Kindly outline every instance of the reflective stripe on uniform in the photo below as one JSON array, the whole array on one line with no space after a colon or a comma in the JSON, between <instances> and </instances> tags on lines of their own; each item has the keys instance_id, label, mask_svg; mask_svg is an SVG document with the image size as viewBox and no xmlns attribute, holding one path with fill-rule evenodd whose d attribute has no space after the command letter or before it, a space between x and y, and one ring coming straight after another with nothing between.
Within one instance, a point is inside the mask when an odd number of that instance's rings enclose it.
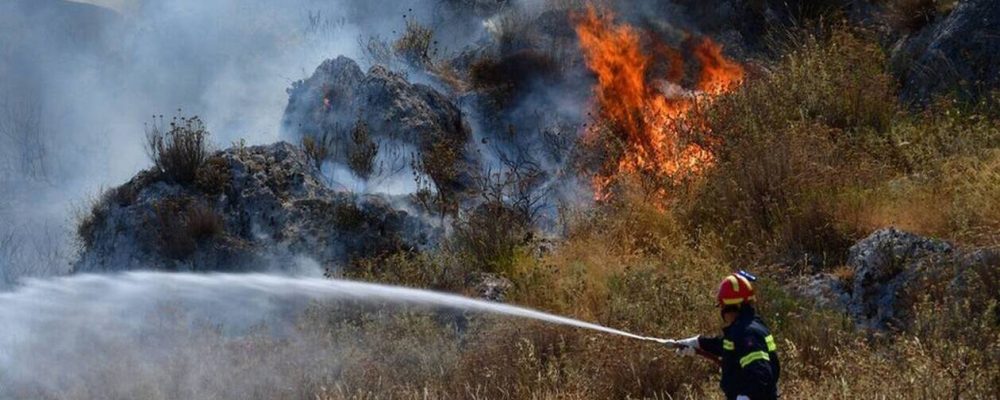
<instances>
[{"instance_id":1,"label":"reflective stripe on uniform","mask_svg":"<svg viewBox=\"0 0 1000 400\"><path fill-rule=\"evenodd\" d=\"M770 358L767 352L763 351L757 351L749 353L740 359L740 365L744 368L748 365L756 361L763 360L770 361Z\"/></svg>"},{"instance_id":2,"label":"reflective stripe on uniform","mask_svg":"<svg viewBox=\"0 0 1000 400\"><path fill-rule=\"evenodd\" d=\"M765 340L768 352L772 352L776 351L777 346L776 345L774 339L772 335L765 336Z\"/></svg>"},{"instance_id":3,"label":"reflective stripe on uniform","mask_svg":"<svg viewBox=\"0 0 1000 400\"><path fill-rule=\"evenodd\" d=\"M726 350L734 350L735 348L734 344L732 341L725 339L723 341L723 349Z\"/></svg>"}]
</instances>

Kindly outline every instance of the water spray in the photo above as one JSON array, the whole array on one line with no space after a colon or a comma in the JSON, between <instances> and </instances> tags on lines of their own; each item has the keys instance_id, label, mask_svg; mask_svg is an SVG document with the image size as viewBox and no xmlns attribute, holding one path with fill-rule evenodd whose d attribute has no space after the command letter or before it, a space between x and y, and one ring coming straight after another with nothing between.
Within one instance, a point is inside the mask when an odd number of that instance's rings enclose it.
<instances>
[{"instance_id":1,"label":"water spray","mask_svg":"<svg viewBox=\"0 0 1000 400\"><path fill-rule=\"evenodd\" d=\"M28 330L40 316L56 319L63 318L87 318L85 314L90 312L108 315L143 312L135 308L152 307L159 302L183 301L205 310L227 310L219 317L237 320L252 318L253 314L267 312L281 313L281 309L271 302L270 298L313 300L344 299L359 301L376 301L435 306L520 317L596 331L644 341L670 345L667 339L639 335L587 322L522 307L418 289L334 279L294 277L263 274L208 274L141 272L129 272L111 275L84 274L52 279L32 279L13 292L0 293L0 321L10 333L19 329ZM0 346L17 345L8 341L9 335L0 334ZM710 354L698 352L702 355L714 359Z\"/></svg>"}]
</instances>

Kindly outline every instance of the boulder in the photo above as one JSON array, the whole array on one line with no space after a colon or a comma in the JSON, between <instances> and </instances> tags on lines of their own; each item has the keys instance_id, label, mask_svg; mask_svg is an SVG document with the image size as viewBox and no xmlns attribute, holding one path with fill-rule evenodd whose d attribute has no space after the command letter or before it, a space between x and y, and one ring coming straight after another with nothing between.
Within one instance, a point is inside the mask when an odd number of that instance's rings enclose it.
<instances>
[{"instance_id":1,"label":"boulder","mask_svg":"<svg viewBox=\"0 0 1000 400\"><path fill-rule=\"evenodd\" d=\"M478 272L471 275L471 285L477 297L486 300L496 302L504 302L507 294L513 286L512 282L506 278L495 274L483 272Z\"/></svg>"},{"instance_id":2,"label":"boulder","mask_svg":"<svg viewBox=\"0 0 1000 400\"><path fill-rule=\"evenodd\" d=\"M1000 87L1000 3L995 0L966 0L960 1L948 15L921 29L905 36L896 43L892 52L893 64L901 71L903 86L902 95L904 99L915 102L923 102L938 94L956 94L968 98L985 94Z\"/></svg>"},{"instance_id":3,"label":"boulder","mask_svg":"<svg viewBox=\"0 0 1000 400\"><path fill-rule=\"evenodd\" d=\"M238 147L215 153L201 169L196 183L178 184L159 179L154 172L144 171L122 186L108 191L81 224L82 253L73 270L79 272L112 271L139 269L217 271L240 271L295 267L293 260L303 256L313 259L326 269L347 265L354 258L395 252L418 251L434 244L439 233L421 218L394 206L393 199L379 196L362 196L333 190L327 186L318 170L299 147L280 142L269 146Z\"/></svg>"},{"instance_id":4,"label":"boulder","mask_svg":"<svg viewBox=\"0 0 1000 400\"><path fill-rule=\"evenodd\" d=\"M369 173L376 176L398 173L409 168L424 155L433 153L435 145L443 145L457 150L457 155L449 158L458 172L458 176L444 183L458 189L469 182L468 174L478 165L475 153L465 149L471 134L460 110L448 97L427 85L409 83L405 77L382 66L374 66L365 75L355 61L343 56L322 63L310 78L295 83L288 91L289 99L282 122L283 135L296 142L310 136L331 143L334 151L330 156L329 161L342 166L352 167L351 148L360 145L376 148L377 169ZM367 173L351 168L363 178L373 178ZM360 139L356 134L362 126L366 136Z\"/></svg>"},{"instance_id":5,"label":"boulder","mask_svg":"<svg viewBox=\"0 0 1000 400\"><path fill-rule=\"evenodd\" d=\"M924 237L892 228L885 228L871 234L850 247L846 273L836 275L827 273L800 277L791 281L787 286L790 292L813 300L817 305L841 311L852 317L859 327L878 330L907 328L913 314L914 306L923 301L939 302L960 299L971 301L987 300L998 293L978 293L981 283L972 277L988 277L996 274L1000 265L1000 253L994 249L960 250L948 242Z\"/></svg>"},{"instance_id":6,"label":"boulder","mask_svg":"<svg viewBox=\"0 0 1000 400\"><path fill-rule=\"evenodd\" d=\"M926 238L892 228L886 228L873 233L850 248L847 264L853 273L850 299L847 305L848 312L862 325L873 328L885 328L897 319L897 309L900 292L912 284L926 266L933 258L953 253L953 246L943 241Z\"/></svg>"}]
</instances>

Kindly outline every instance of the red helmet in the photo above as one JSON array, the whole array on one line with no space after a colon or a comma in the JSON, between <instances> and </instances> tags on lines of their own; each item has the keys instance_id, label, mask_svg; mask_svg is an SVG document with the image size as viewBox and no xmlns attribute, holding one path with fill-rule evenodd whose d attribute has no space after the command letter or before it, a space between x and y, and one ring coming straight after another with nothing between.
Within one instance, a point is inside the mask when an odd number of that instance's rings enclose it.
<instances>
[{"instance_id":1,"label":"red helmet","mask_svg":"<svg viewBox=\"0 0 1000 400\"><path fill-rule=\"evenodd\" d=\"M740 273L733 273L725 278L720 284L718 289L717 296L718 305L722 307L730 305L739 305L751 303L754 299L754 290L750 280Z\"/></svg>"}]
</instances>

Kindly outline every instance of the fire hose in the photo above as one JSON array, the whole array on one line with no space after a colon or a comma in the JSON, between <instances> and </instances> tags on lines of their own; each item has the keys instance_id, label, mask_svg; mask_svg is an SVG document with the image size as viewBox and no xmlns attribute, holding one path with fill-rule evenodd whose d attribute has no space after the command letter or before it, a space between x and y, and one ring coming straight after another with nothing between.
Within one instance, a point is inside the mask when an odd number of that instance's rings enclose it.
<instances>
[{"instance_id":1,"label":"fire hose","mask_svg":"<svg viewBox=\"0 0 1000 400\"><path fill-rule=\"evenodd\" d=\"M639 336L635 338L642 340L655 342L661 344L666 345L674 349L682 349L688 347L680 344L669 344L670 340L652 337L645 337ZM705 350L696 347L692 348L696 354L711 361L717 365L721 365L721 359L717 356Z\"/></svg>"}]
</instances>

